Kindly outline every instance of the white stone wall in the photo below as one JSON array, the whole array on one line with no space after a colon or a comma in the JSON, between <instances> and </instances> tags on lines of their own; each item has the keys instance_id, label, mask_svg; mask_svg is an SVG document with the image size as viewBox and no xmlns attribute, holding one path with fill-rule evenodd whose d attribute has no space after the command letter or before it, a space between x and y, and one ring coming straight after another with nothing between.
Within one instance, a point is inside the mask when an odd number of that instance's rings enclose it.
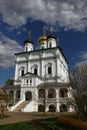
<instances>
[{"instance_id":1,"label":"white stone wall","mask_svg":"<svg viewBox=\"0 0 87 130\"><path fill-rule=\"evenodd\" d=\"M59 82L68 82L68 68L66 60L64 58L61 53L58 49L53 49L51 50L47 49L49 50L44 50L43 53L40 51L38 51L30 53L30 54L31 55L27 56L28 58L27 60L26 55L28 54L23 54L23 58L22 60L22 55L21 55L17 57L17 61L15 69L15 80L17 80L21 75L21 68L24 67L24 73L27 73L27 71L33 73L34 73L34 69L36 65L37 67L37 75L41 76L42 77L48 77L46 76L50 77L50 76L52 77L57 76L59 80ZM51 64L52 66L52 74L50 75L48 75L48 65ZM54 51L57 50L59 51Z\"/></svg>"}]
</instances>

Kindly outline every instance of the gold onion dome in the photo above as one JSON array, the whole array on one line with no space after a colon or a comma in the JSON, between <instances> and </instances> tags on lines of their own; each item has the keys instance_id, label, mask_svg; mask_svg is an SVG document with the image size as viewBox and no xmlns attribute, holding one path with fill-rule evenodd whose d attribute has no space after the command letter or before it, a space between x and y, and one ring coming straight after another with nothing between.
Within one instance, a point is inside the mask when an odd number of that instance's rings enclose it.
<instances>
[{"instance_id":1,"label":"gold onion dome","mask_svg":"<svg viewBox=\"0 0 87 130\"><path fill-rule=\"evenodd\" d=\"M44 29L44 33L43 36L39 37L38 42L41 43L46 42L47 41L46 30L46 26L44 26L43 31Z\"/></svg>"},{"instance_id":2,"label":"gold onion dome","mask_svg":"<svg viewBox=\"0 0 87 130\"><path fill-rule=\"evenodd\" d=\"M47 37L48 36L44 35L40 37L39 36L38 42L41 43L46 42L47 41Z\"/></svg>"}]
</instances>

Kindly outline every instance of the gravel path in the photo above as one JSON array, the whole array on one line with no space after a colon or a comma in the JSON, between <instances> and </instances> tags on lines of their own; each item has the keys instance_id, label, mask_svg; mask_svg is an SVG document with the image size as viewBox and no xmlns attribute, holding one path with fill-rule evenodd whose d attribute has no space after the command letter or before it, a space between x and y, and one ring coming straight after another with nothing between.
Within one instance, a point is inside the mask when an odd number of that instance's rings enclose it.
<instances>
[{"instance_id":1,"label":"gravel path","mask_svg":"<svg viewBox=\"0 0 87 130\"><path fill-rule=\"evenodd\" d=\"M57 116L61 116L61 113L55 113L53 116L52 112L47 114L46 112L46 116L43 116L42 113L31 113L27 112L29 113L25 112L7 112L9 111L5 112L5 115L9 115L10 117L2 119L0 119L0 125L6 124L17 123L17 122L30 121L40 119L44 119L50 117ZM63 113L63 115L69 114L71 113L65 112L67 113Z\"/></svg>"},{"instance_id":2,"label":"gravel path","mask_svg":"<svg viewBox=\"0 0 87 130\"><path fill-rule=\"evenodd\" d=\"M45 117L38 116L35 114L31 113L17 112L5 112L5 115L9 115L11 117L5 118L0 120L0 125L7 124L15 123L25 121L31 121L32 120L44 118Z\"/></svg>"}]
</instances>

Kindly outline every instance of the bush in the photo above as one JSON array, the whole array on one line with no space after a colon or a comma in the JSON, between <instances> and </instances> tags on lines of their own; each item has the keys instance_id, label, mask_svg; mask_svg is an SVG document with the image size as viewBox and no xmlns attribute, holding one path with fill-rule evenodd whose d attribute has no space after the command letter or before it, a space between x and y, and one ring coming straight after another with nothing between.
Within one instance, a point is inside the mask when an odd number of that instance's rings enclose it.
<instances>
[{"instance_id":1,"label":"bush","mask_svg":"<svg viewBox=\"0 0 87 130\"><path fill-rule=\"evenodd\" d=\"M87 130L87 122L85 122L87 121L83 122L80 120L75 120L68 117L59 117L61 118L57 118L57 121L60 126L63 126L69 130Z\"/></svg>"}]
</instances>

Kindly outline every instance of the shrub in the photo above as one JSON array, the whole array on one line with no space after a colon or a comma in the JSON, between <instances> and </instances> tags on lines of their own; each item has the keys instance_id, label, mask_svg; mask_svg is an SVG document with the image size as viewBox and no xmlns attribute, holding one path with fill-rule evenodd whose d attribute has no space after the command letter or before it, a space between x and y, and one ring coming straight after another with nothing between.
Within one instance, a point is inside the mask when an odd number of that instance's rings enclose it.
<instances>
[{"instance_id":1,"label":"shrub","mask_svg":"<svg viewBox=\"0 0 87 130\"><path fill-rule=\"evenodd\" d=\"M83 122L79 120L75 120L68 117L59 117L61 118L57 118L57 121L59 125L63 126L68 129L73 130L87 130L87 122L85 122L87 121Z\"/></svg>"}]
</instances>

